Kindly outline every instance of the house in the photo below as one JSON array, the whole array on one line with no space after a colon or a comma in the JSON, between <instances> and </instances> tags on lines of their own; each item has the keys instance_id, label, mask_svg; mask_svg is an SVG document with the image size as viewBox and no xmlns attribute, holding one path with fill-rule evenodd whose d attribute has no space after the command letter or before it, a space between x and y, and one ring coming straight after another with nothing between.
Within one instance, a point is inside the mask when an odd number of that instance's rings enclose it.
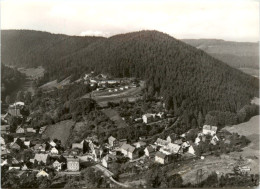
<instances>
[{"instance_id":1,"label":"house","mask_svg":"<svg viewBox=\"0 0 260 189\"><path fill-rule=\"evenodd\" d=\"M43 177L41 176L45 177L48 177L50 175L43 170L41 170L37 173L36 177L38 178L39 177Z\"/></svg>"},{"instance_id":2,"label":"house","mask_svg":"<svg viewBox=\"0 0 260 189\"><path fill-rule=\"evenodd\" d=\"M218 135L214 135L212 138L210 143L214 145L216 145L219 140L220 139L216 136Z\"/></svg>"},{"instance_id":3,"label":"house","mask_svg":"<svg viewBox=\"0 0 260 189\"><path fill-rule=\"evenodd\" d=\"M217 130L217 127L216 126L204 125L203 128L202 133L206 135L208 135L208 134L212 136L216 134Z\"/></svg>"},{"instance_id":4,"label":"house","mask_svg":"<svg viewBox=\"0 0 260 189\"><path fill-rule=\"evenodd\" d=\"M174 133L173 133L169 135L166 139L169 143L171 143L178 139L178 135Z\"/></svg>"},{"instance_id":5,"label":"house","mask_svg":"<svg viewBox=\"0 0 260 189\"><path fill-rule=\"evenodd\" d=\"M182 139L177 139L179 140L175 140L173 143L180 145L182 145L183 142Z\"/></svg>"},{"instance_id":6,"label":"house","mask_svg":"<svg viewBox=\"0 0 260 189\"><path fill-rule=\"evenodd\" d=\"M154 117L155 119L155 114L152 114L149 113L145 114L142 116L143 122L147 124L148 123L152 121L153 119Z\"/></svg>"},{"instance_id":7,"label":"house","mask_svg":"<svg viewBox=\"0 0 260 189\"><path fill-rule=\"evenodd\" d=\"M24 145L28 147L30 147L31 142L29 141L24 141Z\"/></svg>"},{"instance_id":8,"label":"house","mask_svg":"<svg viewBox=\"0 0 260 189\"><path fill-rule=\"evenodd\" d=\"M13 103L15 104L10 105L10 107L22 107L26 104L23 102L19 102L21 101L17 102Z\"/></svg>"},{"instance_id":9,"label":"house","mask_svg":"<svg viewBox=\"0 0 260 189\"><path fill-rule=\"evenodd\" d=\"M136 148L140 148L146 146L146 143L142 141L139 141L133 144Z\"/></svg>"},{"instance_id":10,"label":"house","mask_svg":"<svg viewBox=\"0 0 260 189\"><path fill-rule=\"evenodd\" d=\"M53 147L57 146L55 145L57 144L53 141L52 140L49 144Z\"/></svg>"},{"instance_id":11,"label":"house","mask_svg":"<svg viewBox=\"0 0 260 189\"><path fill-rule=\"evenodd\" d=\"M51 150L51 153L54 154L59 154L59 152L54 146Z\"/></svg>"},{"instance_id":12,"label":"house","mask_svg":"<svg viewBox=\"0 0 260 189\"><path fill-rule=\"evenodd\" d=\"M136 152L136 148L128 144L123 144L121 147L121 151L124 155L125 156L131 159L133 159L137 157L138 155Z\"/></svg>"},{"instance_id":13,"label":"house","mask_svg":"<svg viewBox=\"0 0 260 189\"><path fill-rule=\"evenodd\" d=\"M21 169L23 171L29 170L28 169L28 167L24 164Z\"/></svg>"},{"instance_id":14,"label":"house","mask_svg":"<svg viewBox=\"0 0 260 189\"><path fill-rule=\"evenodd\" d=\"M110 164L117 159L116 158L115 156L111 154L108 154L102 158L102 165L107 168L109 168Z\"/></svg>"},{"instance_id":15,"label":"house","mask_svg":"<svg viewBox=\"0 0 260 189\"><path fill-rule=\"evenodd\" d=\"M122 145L127 143L127 139L120 139L118 143L118 147L121 147Z\"/></svg>"},{"instance_id":16,"label":"house","mask_svg":"<svg viewBox=\"0 0 260 189\"><path fill-rule=\"evenodd\" d=\"M36 133L36 130L33 128L26 128L26 132L29 133Z\"/></svg>"},{"instance_id":17,"label":"house","mask_svg":"<svg viewBox=\"0 0 260 189\"><path fill-rule=\"evenodd\" d=\"M202 139L198 136L199 137L196 137L195 141L195 145L199 145L199 144L201 140Z\"/></svg>"},{"instance_id":18,"label":"house","mask_svg":"<svg viewBox=\"0 0 260 189\"><path fill-rule=\"evenodd\" d=\"M164 139L157 138L156 142L154 143L159 146L165 147L170 143L166 140L162 140Z\"/></svg>"},{"instance_id":19,"label":"house","mask_svg":"<svg viewBox=\"0 0 260 189\"><path fill-rule=\"evenodd\" d=\"M185 142L183 142L181 146L183 149L187 149L190 145L191 144L187 141Z\"/></svg>"},{"instance_id":20,"label":"house","mask_svg":"<svg viewBox=\"0 0 260 189\"><path fill-rule=\"evenodd\" d=\"M21 126L18 126L16 130L16 133L21 133L19 134L24 133L25 133L24 127L23 129Z\"/></svg>"},{"instance_id":21,"label":"house","mask_svg":"<svg viewBox=\"0 0 260 189\"><path fill-rule=\"evenodd\" d=\"M0 137L0 140L1 146L4 145L5 145L5 141L3 137Z\"/></svg>"},{"instance_id":22,"label":"house","mask_svg":"<svg viewBox=\"0 0 260 189\"><path fill-rule=\"evenodd\" d=\"M8 109L8 114L11 116L18 117L22 118L20 117L23 117L21 113L20 108L10 107Z\"/></svg>"},{"instance_id":23,"label":"house","mask_svg":"<svg viewBox=\"0 0 260 189\"><path fill-rule=\"evenodd\" d=\"M62 167L62 163L61 163L57 160L53 163L53 167L58 171L60 171Z\"/></svg>"},{"instance_id":24,"label":"house","mask_svg":"<svg viewBox=\"0 0 260 189\"><path fill-rule=\"evenodd\" d=\"M188 151L187 152L193 155L195 155L195 146L192 142L188 143L191 145L188 147Z\"/></svg>"},{"instance_id":25,"label":"house","mask_svg":"<svg viewBox=\"0 0 260 189\"><path fill-rule=\"evenodd\" d=\"M10 125L1 125L1 134L9 134L10 130Z\"/></svg>"},{"instance_id":26,"label":"house","mask_svg":"<svg viewBox=\"0 0 260 189\"><path fill-rule=\"evenodd\" d=\"M40 144L34 144L36 145L32 148L36 151L41 151L42 147L42 145Z\"/></svg>"},{"instance_id":27,"label":"house","mask_svg":"<svg viewBox=\"0 0 260 189\"><path fill-rule=\"evenodd\" d=\"M165 116L164 112L161 112L157 113L157 115L159 118L163 118L164 114Z\"/></svg>"},{"instance_id":28,"label":"house","mask_svg":"<svg viewBox=\"0 0 260 189\"><path fill-rule=\"evenodd\" d=\"M74 156L75 157L67 157L67 167L68 171L79 171L80 166L79 165L79 158L78 158Z\"/></svg>"},{"instance_id":29,"label":"house","mask_svg":"<svg viewBox=\"0 0 260 189\"><path fill-rule=\"evenodd\" d=\"M72 145L72 149L78 149L83 150L83 144L85 143L81 142L83 143L73 143Z\"/></svg>"},{"instance_id":30,"label":"house","mask_svg":"<svg viewBox=\"0 0 260 189\"><path fill-rule=\"evenodd\" d=\"M14 143L10 144L10 149L14 149L19 151L21 148L16 142L12 142Z\"/></svg>"},{"instance_id":31,"label":"house","mask_svg":"<svg viewBox=\"0 0 260 189\"><path fill-rule=\"evenodd\" d=\"M94 161L98 161L99 159L99 157L100 159L103 152L103 150L99 149L94 148L96 149L92 150L93 159Z\"/></svg>"},{"instance_id":32,"label":"house","mask_svg":"<svg viewBox=\"0 0 260 189\"><path fill-rule=\"evenodd\" d=\"M168 158L166 154L163 153L158 151L157 153L156 151L155 158L155 162L162 164L164 164L168 162Z\"/></svg>"},{"instance_id":33,"label":"house","mask_svg":"<svg viewBox=\"0 0 260 189\"><path fill-rule=\"evenodd\" d=\"M46 164L48 156L50 155L47 154L35 154L35 157L32 159L34 163L35 160L37 160L37 162L41 162L45 164Z\"/></svg>"},{"instance_id":34,"label":"house","mask_svg":"<svg viewBox=\"0 0 260 189\"><path fill-rule=\"evenodd\" d=\"M182 149L180 145L172 143L169 143L167 146L167 148L169 152L175 154L183 152L182 151Z\"/></svg>"},{"instance_id":35,"label":"house","mask_svg":"<svg viewBox=\"0 0 260 189\"><path fill-rule=\"evenodd\" d=\"M47 127L45 125L43 128L42 126L39 130L39 134L41 134L45 131Z\"/></svg>"},{"instance_id":36,"label":"house","mask_svg":"<svg viewBox=\"0 0 260 189\"><path fill-rule=\"evenodd\" d=\"M156 149L151 146L147 146L144 151L146 156L149 157L157 151L154 150Z\"/></svg>"},{"instance_id":37,"label":"house","mask_svg":"<svg viewBox=\"0 0 260 189\"><path fill-rule=\"evenodd\" d=\"M108 142L111 147L115 147L119 145L117 144L119 144L117 139L112 136L111 135L108 139Z\"/></svg>"}]
</instances>

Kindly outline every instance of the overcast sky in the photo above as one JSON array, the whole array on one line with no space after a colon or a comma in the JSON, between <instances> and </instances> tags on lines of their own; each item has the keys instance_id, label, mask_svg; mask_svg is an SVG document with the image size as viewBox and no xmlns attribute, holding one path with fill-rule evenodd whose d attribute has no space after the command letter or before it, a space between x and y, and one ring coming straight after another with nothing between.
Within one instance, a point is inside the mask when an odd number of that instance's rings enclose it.
<instances>
[{"instance_id":1,"label":"overcast sky","mask_svg":"<svg viewBox=\"0 0 260 189\"><path fill-rule=\"evenodd\" d=\"M28 29L46 31L53 33L61 33L71 35L99 35L108 37L115 34L141 30L145 29L154 30L158 30L169 34L178 39L187 38L214 38L235 41L259 41L259 2L256 0L173 0L169 1L165 0L100 0L93 1L81 0L1 0L1 29Z\"/></svg>"}]
</instances>

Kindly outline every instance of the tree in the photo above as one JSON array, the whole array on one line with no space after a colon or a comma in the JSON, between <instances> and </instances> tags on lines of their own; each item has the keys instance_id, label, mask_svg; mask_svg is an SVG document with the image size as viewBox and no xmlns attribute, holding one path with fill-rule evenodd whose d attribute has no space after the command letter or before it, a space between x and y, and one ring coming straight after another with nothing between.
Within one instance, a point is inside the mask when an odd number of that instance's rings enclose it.
<instances>
[{"instance_id":1,"label":"tree","mask_svg":"<svg viewBox=\"0 0 260 189\"><path fill-rule=\"evenodd\" d=\"M168 187L171 188L180 188L182 186L183 182L183 181L182 177L178 174L175 174L173 175L169 177L168 177L167 181L168 179Z\"/></svg>"},{"instance_id":2,"label":"tree","mask_svg":"<svg viewBox=\"0 0 260 189\"><path fill-rule=\"evenodd\" d=\"M10 96L8 94L5 99L6 104L10 104L11 102Z\"/></svg>"},{"instance_id":3,"label":"tree","mask_svg":"<svg viewBox=\"0 0 260 189\"><path fill-rule=\"evenodd\" d=\"M24 93L22 91L18 91L16 99L17 101L21 101L24 102Z\"/></svg>"}]
</instances>

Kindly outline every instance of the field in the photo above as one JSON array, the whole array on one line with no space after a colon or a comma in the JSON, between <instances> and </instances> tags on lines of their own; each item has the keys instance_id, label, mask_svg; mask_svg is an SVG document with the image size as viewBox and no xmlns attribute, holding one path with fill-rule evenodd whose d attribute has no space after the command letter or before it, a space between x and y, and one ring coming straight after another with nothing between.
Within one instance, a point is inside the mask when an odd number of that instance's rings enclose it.
<instances>
[{"instance_id":1,"label":"field","mask_svg":"<svg viewBox=\"0 0 260 189\"><path fill-rule=\"evenodd\" d=\"M57 80L51 81L39 87L42 89L48 91L53 89L54 88L60 88L65 85L70 83L70 77L67 78L58 83Z\"/></svg>"},{"instance_id":2,"label":"field","mask_svg":"<svg viewBox=\"0 0 260 189\"><path fill-rule=\"evenodd\" d=\"M44 75L44 71L45 71L43 67L39 66L41 67L33 68L18 68L19 71L23 73L28 77L31 79L37 79L43 76Z\"/></svg>"},{"instance_id":3,"label":"field","mask_svg":"<svg viewBox=\"0 0 260 189\"><path fill-rule=\"evenodd\" d=\"M71 128L74 126L75 122L71 120L65 120L67 121L62 121L53 125L47 126L47 128L43 135L45 136L43 137L50 137L50 139L54 139L55 138L61 140L63 146L64 145L65 145L69 137L71 132Z\"/></svg>"},{"instance_id":4,"label":"field","mask_svg":"<svg viewBox=\"0 0 260 189\"><path fill-rule=\"evenodd\" d=\"M110 109L105 109L101 111L106 114L111 120L115 122L115 124L119 127L117 128L127 127L127 124L126 123L118 113L117 111L109 108Z\"/></svg>"}]
</instances>

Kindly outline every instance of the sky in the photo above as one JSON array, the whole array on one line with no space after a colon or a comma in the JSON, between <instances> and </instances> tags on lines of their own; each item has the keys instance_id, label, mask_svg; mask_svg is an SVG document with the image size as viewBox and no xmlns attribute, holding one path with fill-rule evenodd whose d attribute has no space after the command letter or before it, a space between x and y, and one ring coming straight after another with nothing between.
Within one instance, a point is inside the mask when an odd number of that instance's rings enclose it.
<instances>
[{"instance_id":1,"label":"sky","mask_svg":"<svg viewBox=\"0 0 260 189\"><path fill-rule=\"evenodd\" d=\"M47 31L53 33L60 33L70 35L91 35L108 37L116 34L144 30L157 30L168 34L178 39L191 38L197 39L200 38L209 38L222 39L230 41L248 41L252 42L259 41L259 4L258 0L164 0L99 0L92 1L86 0L1 0L1 29L25 29Z\"/></svg>"}]
</instances>

